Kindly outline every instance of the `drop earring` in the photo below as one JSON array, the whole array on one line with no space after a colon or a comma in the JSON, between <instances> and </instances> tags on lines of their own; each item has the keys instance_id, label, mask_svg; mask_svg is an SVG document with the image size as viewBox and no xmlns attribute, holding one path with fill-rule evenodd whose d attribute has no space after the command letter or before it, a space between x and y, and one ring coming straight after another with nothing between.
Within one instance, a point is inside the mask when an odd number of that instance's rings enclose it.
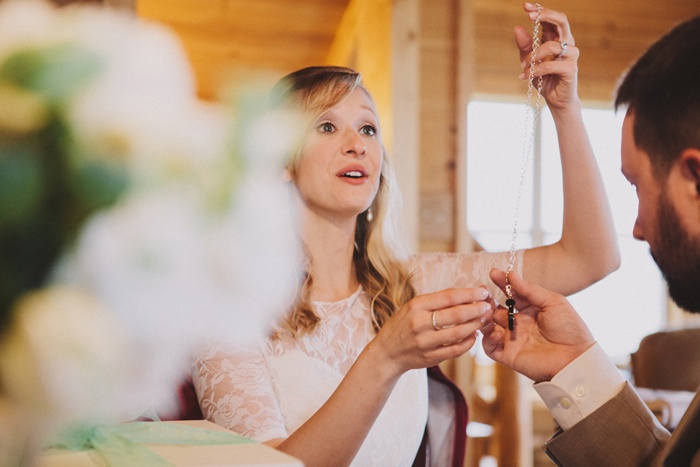
<instances>
[{"instance_id":1,"label":"drop earring","mask_svg":"<svg viewBox=\"0 0 700 467\"><path fill-rule=\"evenodd\" d=\"M373 214L372 209L371 207L367 209L366 214L366 218L367 222L372 222L373 218Z\"/></svg>"}]
</instances>

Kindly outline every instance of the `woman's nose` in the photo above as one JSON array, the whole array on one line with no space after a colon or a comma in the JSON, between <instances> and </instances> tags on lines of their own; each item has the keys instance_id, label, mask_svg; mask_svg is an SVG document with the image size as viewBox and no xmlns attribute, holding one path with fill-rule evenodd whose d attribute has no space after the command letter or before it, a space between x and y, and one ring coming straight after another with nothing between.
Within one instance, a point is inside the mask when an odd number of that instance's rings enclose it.
<instances>
[{"instance_id":1,"label":"woman's nose","mask_svg":"<svg viewBox=\"0 0 700 467\"><path fill-rule=\"evenodd\" d=\"M360 156L365 154L366 147L360 136L352 132L348 132L344 142L345 147L343 152L348 155Z\"/></svg>"}]
</instances>

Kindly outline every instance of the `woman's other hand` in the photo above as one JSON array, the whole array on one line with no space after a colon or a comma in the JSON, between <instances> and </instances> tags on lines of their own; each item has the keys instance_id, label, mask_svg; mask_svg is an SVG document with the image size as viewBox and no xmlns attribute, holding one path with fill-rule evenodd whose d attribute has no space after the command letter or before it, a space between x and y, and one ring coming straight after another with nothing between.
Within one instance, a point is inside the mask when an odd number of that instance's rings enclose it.
<instances>
[{"instance_id":1,"label":"woman's other hand","mask_svg":"<svg viewBox=\"0 0 700 467\"><path fill-rule=\"evenodd\" d=\"M532 31L518 25L514 30L516 44L519 50L521 65L523 70L520 79L529 80L532 60L534 57L533 84L537 88L537 78L543 77L542 95L553 112L565 108L572 103L578 103L577 86L577 62L580 52L575 43L566 14L528 3L524 3L523 7L532 23L536 20L539 13L539 20L541 24L541 44L537 49L533 58L531 55L533 43Z\"/></svg>"},{"instance_id":2,"label":"woman's other hand","mask_svg":"<svg viewBox=\"0 0 700 467\"><path fill-rule=\"evenodd\" d=\"M431 367L447 359L458 357L467 351L474 345L476 338L476 331L491 321L495 303L485 286L474 288L454 288L417 296L408 302L393 316L385 324L370 344L378 350L377 358L385 358L391 371L398 375L410 369Z\"/></svg>"}]
</instances>

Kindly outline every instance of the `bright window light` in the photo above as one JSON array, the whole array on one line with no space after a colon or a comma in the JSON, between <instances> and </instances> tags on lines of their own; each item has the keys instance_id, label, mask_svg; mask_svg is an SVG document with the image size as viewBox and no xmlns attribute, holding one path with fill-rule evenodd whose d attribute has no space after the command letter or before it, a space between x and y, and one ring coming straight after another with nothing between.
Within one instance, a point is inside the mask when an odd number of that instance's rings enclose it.
<instances>
[{"instance_id":1,"label":"bright window light","mask_svg":"<svg viewBox=\"0 0 700 467\"><path fill-rule=\"evenodd\" d=\"M623 115L612 110L585 108L583 115L609 198L621 248L622 262L620 269L587 289L568 298L581 314L604 349L617 363L624 364L636 349L642 337L663 328L666 323L666 290L663 280L650 255L647 244L634 240L631 234L636 214L637 200L633 189L620 173L620 137ZM491 251L506 251L510 247L525 139L524 133L526 113L524 104L481 101L473 101L468 105L467 152L467 226L471 234L484 249ZM528 165L518 218L518 249L557 241L561 233L562 203L561 168L555 129L551 116L546 108L540 114L534 152Z\"/></svg>"}]
</instances>

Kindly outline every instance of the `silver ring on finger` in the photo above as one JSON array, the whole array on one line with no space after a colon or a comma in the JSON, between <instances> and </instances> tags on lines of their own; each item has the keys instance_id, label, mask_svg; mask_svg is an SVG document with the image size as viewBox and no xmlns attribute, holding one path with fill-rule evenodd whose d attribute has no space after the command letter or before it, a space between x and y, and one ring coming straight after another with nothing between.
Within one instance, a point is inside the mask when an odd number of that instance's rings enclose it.
<instances>
[{"instance_id":1,"label":"silver ring on finger","mask_svg":"<svg viewBox=\"0 0 700 467\"><path fill-rule=\"evenodd\" d=\"M431 321L432 325L435 330L440 330L441 328L437 323L436 315L437 311L433 311L431 315Z\"/></svg>"},{"instance_id":2,"label":"silver ring on finger","mask_svg":"<svg viewBox=\"0 0 700 467\"><path fill-rule=\"evenodd\" d=\"M565 41L560 41L561 50L560 53L554 58L560 58L564 57L568 47L568 43Z\"/></svg>"}]
</instances>

